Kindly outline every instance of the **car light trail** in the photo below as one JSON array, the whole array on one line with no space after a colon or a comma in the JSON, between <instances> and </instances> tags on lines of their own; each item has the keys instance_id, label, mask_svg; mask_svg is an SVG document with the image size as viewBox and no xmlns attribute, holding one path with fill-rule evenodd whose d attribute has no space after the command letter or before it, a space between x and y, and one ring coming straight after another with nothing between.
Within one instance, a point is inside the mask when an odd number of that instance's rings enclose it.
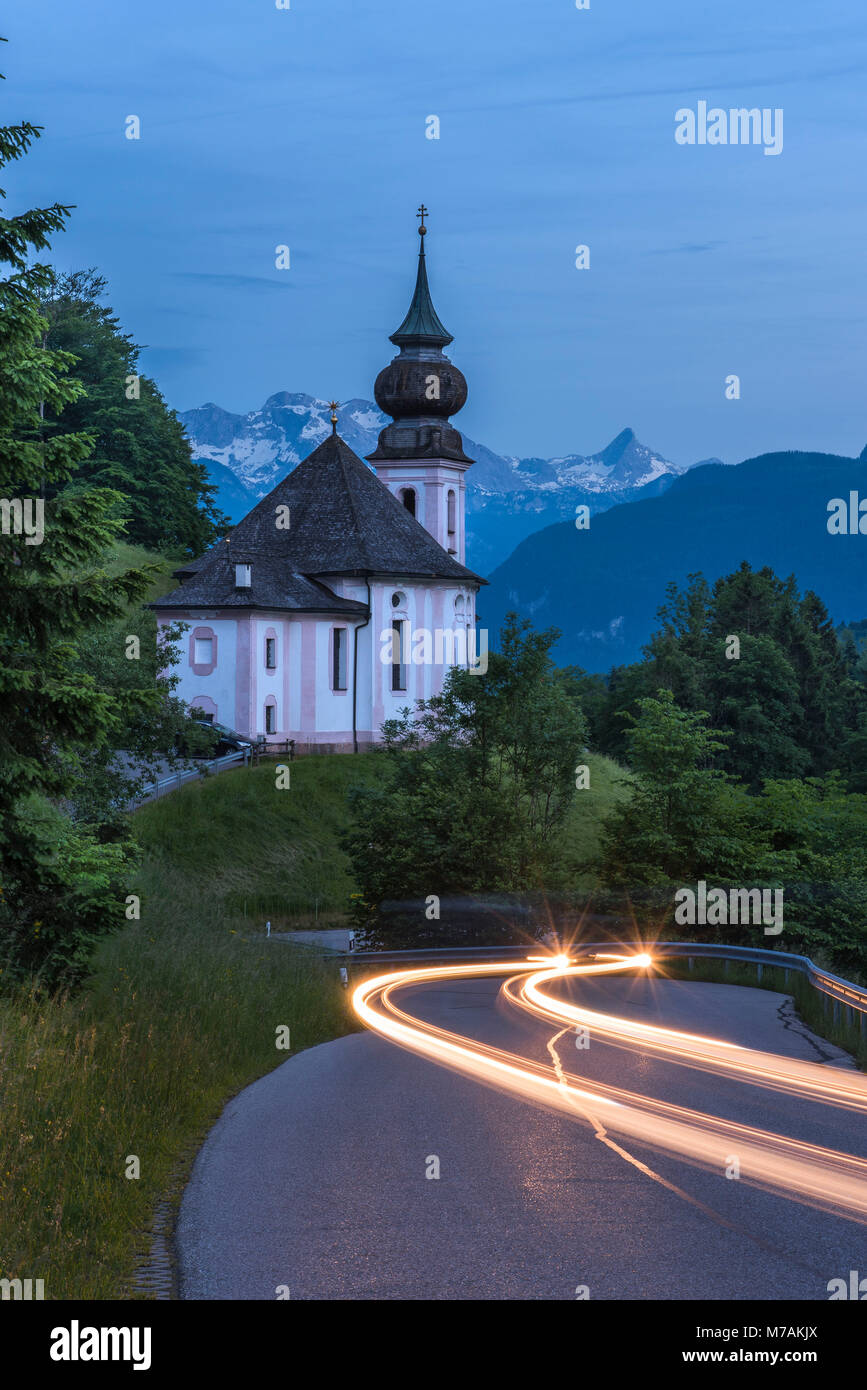
<instances>
[{"instance_id":1,"label":"car light trail","mask_svg":"<svg viewBox=\"0 0 867 1390\"><path fill-rule=\"evenodd\" d=\"M389 973L363 982L353 991L354 1012L368 1027L394 1043L479 1082L603 1127L657 1149L722 1172L736 1154L742 1180L860 1221L867 1221L867 1160L614 1087L476 1041L415 1018L395 1004L394 995L414 985L505 975L504 994L519 1008L569 1031L582 1026L608 1043L651 1051L669 1060L848 1109L867 1110L867 1077L746 1048L721 1040L640 1023L591 1010L547 993L542 986L571 977L602 976L651 964L649 955L599 957L591 964L569 965L566 957L546 957L547 968L539 969L538 957L508 963L416 968Z\"/></svg>"}]
</instances>

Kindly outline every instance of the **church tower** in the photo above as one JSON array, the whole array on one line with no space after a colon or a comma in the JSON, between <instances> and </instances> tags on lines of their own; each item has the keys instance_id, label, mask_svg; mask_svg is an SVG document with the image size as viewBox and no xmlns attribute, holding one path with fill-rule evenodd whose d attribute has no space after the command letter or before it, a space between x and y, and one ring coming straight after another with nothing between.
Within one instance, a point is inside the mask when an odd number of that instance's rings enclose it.
<instances>
[{"instance_id":1,"label":"church tower","mask_svg":"<svg viewBox=\"0 0 867 1390\"><path fill-rule=\"evenodd\" d=\"M378 477L447 552L460 564L465 563L465 472L473 461L464 454L462 438L448 418L462 408L468 396L465 377L442 352L452 339L433 308L427 276L424 238L428 232L424 220L427 210L423 204L418 211L420 244L416 285L407 316L390 338L400 351L378 375L374 389L376 403L393 421L381 431L376 450L367 458L375 467Z\"/></svg>"}]
</instances>

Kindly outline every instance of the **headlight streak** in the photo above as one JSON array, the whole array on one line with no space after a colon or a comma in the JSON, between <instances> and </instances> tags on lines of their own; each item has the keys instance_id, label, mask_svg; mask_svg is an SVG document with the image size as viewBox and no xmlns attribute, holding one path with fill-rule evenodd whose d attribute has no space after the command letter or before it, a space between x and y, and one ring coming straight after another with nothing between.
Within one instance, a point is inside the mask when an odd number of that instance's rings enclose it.
<instances>
[{"instance_id":1,"label":"headlight streak","mask_svg":"<svg viewBox=\"0 0 867 1390\"><path fill-rule=\"evenodd\" d=\"M733 1075L739 1079L848 1109L867 1110L867 1078L745 1048L729 1043L598 1013L545 994L542 984L565 977L602 975L643 966L650 958L633 956L571 967L557 960L551 969L530 969L531 961L407 969L367 980L355 989L352 1000L356 1014L370 1029L398 1045L482 1083L587 1122L589 1106L594 1123L650 1146L722 1173L731 1153L737 1153L742 1180L858 1221L867 1222L867 1160L665 1102L581 1077L476 1041L415 1018L394 1004L393 995L404 988L431 982L506 974L505 994L514 1004L562 1027L589 1027L607 1042L649 1050L682 1064Z\"/></svg>"},{"instance_id":2,"label":"headlight streak","mask_svg":"<svg viewBox=\"0 0 867 1390\"><path fill-rule=\"evenodd\" d=\"M867 1111L867 1078L861 1073L821 1067L816 1064L747 1048L725 1041L607 1015L549 996L539 986L546 981L559 978L566 974L583 974L582 967L567 971L551 970L535 973L524 980L519 997L509 990L510 999L539 1017L563 1025L582 1026L605 1041L621 1047L640 1045L643 1052L651 1051L672 1062L722 1074L735 1074L755 1085L760 1085L815 1101L860 1111Z\"/></svg>"}]
</instances>

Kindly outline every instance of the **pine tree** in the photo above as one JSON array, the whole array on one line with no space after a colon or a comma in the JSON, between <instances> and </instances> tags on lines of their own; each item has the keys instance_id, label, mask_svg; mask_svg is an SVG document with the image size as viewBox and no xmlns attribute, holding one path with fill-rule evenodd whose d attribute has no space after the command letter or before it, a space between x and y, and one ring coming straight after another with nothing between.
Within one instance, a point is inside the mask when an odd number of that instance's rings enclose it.
<instances>
[{"instance_id":1,"label":"pine tree","mask_svg":"<svg viewBox=\"0 0 867 1390\"><path fill-rule=\"evenodd\" d=\"M82 386L70 376L71 356L46 344L49 325L39 307L53 280L47 264L27 264L64 225L71 209L59 203L7 217L1 189L0 261L6 273L0 284L0 583L4 599L0 611L0 863L3 869L0 911L0 983L34 970L50 983L80 976L95 936L122 923L129 847L96 829L73 823L64 801L74 791L78 752L102 743L118 715L109 696L77 665L75 640L120 612L147 589L149 573L132 570L109 579L99 561L121 530L116 491L70 485L93 447L86 432L44 432L44 418L58 415L82 396ZM0 168L23 157L41 130L25 123L0 129Z\"/></svg>"}]
</instances>

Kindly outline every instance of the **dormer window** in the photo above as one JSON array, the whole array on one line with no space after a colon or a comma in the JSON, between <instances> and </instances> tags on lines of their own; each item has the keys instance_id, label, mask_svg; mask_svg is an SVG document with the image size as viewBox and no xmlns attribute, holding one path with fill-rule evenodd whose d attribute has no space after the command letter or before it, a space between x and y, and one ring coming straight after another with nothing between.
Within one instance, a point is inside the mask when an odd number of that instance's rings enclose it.
<instances>
[{"instance_id":1,"label":"dormer window","mask_svg":"<svg viewBox=\"0 0 867 1390\"><path fill-rule=\"evenodd\" d=\"M235 588L247 588L251 587L251 578L252 566L248 563L235 563Z\"/></svg>"}]
</instances>

